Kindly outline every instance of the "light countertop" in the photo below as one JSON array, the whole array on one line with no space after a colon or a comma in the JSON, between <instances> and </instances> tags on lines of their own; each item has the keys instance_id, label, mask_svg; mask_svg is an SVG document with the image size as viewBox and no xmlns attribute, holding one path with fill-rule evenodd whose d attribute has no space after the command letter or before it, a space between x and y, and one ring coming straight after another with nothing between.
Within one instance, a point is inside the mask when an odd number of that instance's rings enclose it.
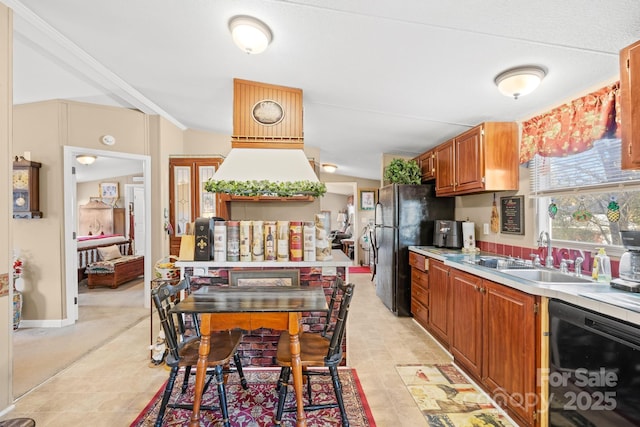
<instances>
[{"instance_id":1,"label":"light countertop","mask_svg":"<svg viewBox=\"0 0 640 427\"><path fill-rule=\"evenodd\" d=\"M277 268L286 267L290 268L311 267L348 267L353 265L353 261L341 250L332 250L332 260L326 261L252 261L244 262L240 261L236 262L218 261L191 261L179 260L174 263L176 267L214 267L218 268L225 267L268 267Z\"/></svg>"},{"instance_id":2,"label":"light countertop","mask_svg":"<svg viewBox=\"0 0 640 427\"><path fill-rule=\"evenodd\" d=\"M628 298L637 298L640 304L640 295L612 288L608 283L600 283L596 282L575 284L538 284L503 273L496 269L477 265L467 262L473 257L488 255L493 256L504 256L482 252L474 254L464 253L460 250L441 248L430 246L410 246L408 250L442 261L446 265L451 267L533 295L537 295L560 300L639 325L640 325L640 312L633 309L625 308L623 304L614 304L602 302L593 298L606 294ZM583 274L582 278L589 278Z\"/></svg>"}]
</instances>

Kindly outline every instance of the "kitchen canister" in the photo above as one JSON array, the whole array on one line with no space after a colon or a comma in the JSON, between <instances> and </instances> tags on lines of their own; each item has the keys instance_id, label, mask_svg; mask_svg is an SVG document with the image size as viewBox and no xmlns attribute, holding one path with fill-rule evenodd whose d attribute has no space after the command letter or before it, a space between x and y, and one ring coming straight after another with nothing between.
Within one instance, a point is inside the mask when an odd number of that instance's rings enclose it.
<instances>
[{"instance_id":1,"label":"kitchen canister","mask_svg":"<svg viewBox=\"0 0 640 427\"><path fill-rule=\"evenodd\" d=\"M314 222L310 221L304 222L303 229L303 260L307 262L312 262L316 260L315 254L316 250L315 235L316 231Z\"/></svg>"},{"instance_id":2,"label":"kitchen canister","mask_svg":"<svg viewBox=\"0 0 640 427\"><path fill-rule=\"evenodd\" d=\"M252 223L252 257L253 261L264 261L265 256L264 251L264 222L262 221L254 220Z\"/></svg>"},{"instance_id":3,"label":"kitchen canister","mask_svg":"<svg viewBox=\"0 0 640 427\"><path fill-rule=\"evenodd\" d=\"M240 261L240 254L239 221L227 221L227 261L234 262Z\"/></svg>"},{"instance_id":4,"label":"kitchen canister","mask_svg":"<svg viewBox=\"0 0 640 427\"><path fill-rule=\"evenodd\" d=\"M294 262L303 260L303 236L302 221L291 221L289 225L289 260Z\"/></svg>"},{"instance_id":5,"label":"kitchen canister","mask_svg":"<svg viewBox=\"0 0 640 427\"><path fill-rule=\"evenodd\" d=\"M264 259L267 261L275 261L276 259L276 221L265 221L264 224Z\"/></svg>"},{"instance_id":6,"label":"kitchen canister","mask_svg":"<svg viewBox=\"0 0 640 427\"><path fill-rule=\"evenodd\" d=\"M214 243L214 261L227 261L227 227L225 221L215 221L214 230Z\"/></svg>"},{"instance_id":7,"label":"kitchen canister","mask_svg":"<svg viewBox=\"0 0 640 427\"><path fill-rule=\"evenodd\" d=\"M251 251L251 221L245 220L241 220L240 223L240 262L249 262L252 260Z\"/></svg>"},{"instance_id":8,"label":"kitchen canister","mask_svg":"<svg viewBox=\"0 0 640 427\"><path fill-rule=\"evenodd\" d=\"M475 239L475 223L467 221L462 223L463 245L463 249L466 251L475 251L476 246Z\"/></svg>"},{"instance_id":9,"label":"kitchen canister","mask_svg":"<svg viewBox=\"0 0 640 427\"><path fill-rule=\"evenodd\" d=\"M289 221L277 221L277 261L283 262L289 260Z\"/></svg>"}]
</instances>

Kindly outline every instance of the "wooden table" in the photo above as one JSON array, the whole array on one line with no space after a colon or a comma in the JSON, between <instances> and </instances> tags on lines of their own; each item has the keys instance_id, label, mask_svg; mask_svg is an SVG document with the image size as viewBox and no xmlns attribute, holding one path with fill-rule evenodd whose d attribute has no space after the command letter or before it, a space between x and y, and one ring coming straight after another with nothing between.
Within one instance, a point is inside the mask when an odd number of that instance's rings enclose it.
<instances>
[{"instance_id":1,"label":"wooden table","mask_svg":"<svg viewBox=\"0 0 640 427\"><path fill-rule=\"evenodd\" d=\"M323 287L274 287L270 286L248 287L228 287L204 286L188 296L174 307L171 311L183 313L201 313L201 338L196 373L193 410L189 426L199 427L200 409L207 365L207 359L210 349L210 332L238 328L246 330L254 330L262 327L288 331L290 335L290 346L292 358L292 369L297 408L297 426L307 426L303 400L302 368L300 360L300 346L298 334L301 330L301 312L325 312L329 310Z\"/></svg>"}]
</instances>

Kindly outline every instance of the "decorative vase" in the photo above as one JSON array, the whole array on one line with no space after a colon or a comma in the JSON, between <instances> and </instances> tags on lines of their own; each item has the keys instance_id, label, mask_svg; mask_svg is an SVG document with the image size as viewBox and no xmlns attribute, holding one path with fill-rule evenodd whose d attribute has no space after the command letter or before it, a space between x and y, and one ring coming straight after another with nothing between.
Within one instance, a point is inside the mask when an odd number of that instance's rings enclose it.
<instances>
[{"instance_id":1,"label":"decorative vase","mask_svg":"<svg viewBox=\"0 0 640 427\"><path fill-rule=\"evenodd\" d=\"M23 302L23 297L21 292L14 289L13 294L13 329L16 330L18 329L21 318L21 314Z\"/></svg>"}]
</instances>

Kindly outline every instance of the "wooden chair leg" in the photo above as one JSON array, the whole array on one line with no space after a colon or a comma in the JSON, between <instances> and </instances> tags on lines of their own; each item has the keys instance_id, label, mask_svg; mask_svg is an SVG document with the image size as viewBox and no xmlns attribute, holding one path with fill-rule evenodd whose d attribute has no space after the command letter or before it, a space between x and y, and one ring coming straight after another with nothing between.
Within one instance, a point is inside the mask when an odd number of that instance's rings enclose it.
<instances>
[{"instance_id":1,"label":"wooden chair leg","mask_svg":"<svg viewBox=\"0 0 640 427\"><path fill-rule=\"evenodd\" d=\"M234 355L234 363L241 382L242 387L245 391L246 390L248 389L248 385L244 375L241 360L239 354L236 352Z\"/></svg>"},{"instance_id":2,"label":"wooden chair leg","mask_svg":"<svg viewBox=\"0 0 640 427\"><path fill-rule=\"evenodd\" d=\"M177 366L171 368L169 379L165 388L164 392L158 415L156 420L155 427L161 427L163 418L166 410L167 405L173 389L176 378L179 369Z\"/></svg>"},{"instance_id":3,"label":"wooden chair leg","mask_svg":"<svg viewBox=\"0 0 640 427\"><path fill-rule=\"evenodd\" d=\"M226 393L224 381L223 367L220 365L215 366L215 373L217 386L219 397L220 405L220 409L222 414L223 422L224 427L230 427L230 423L229 418Z\"/></svg>"},{"instance_id":4,"label":"wooden chair leg","mask_svg":"<svg viewBox=\"0 0 640 427\"><path fill-rule=\"evenodd\" d=\"M274 420L274 426L280 426L287 394L288 388L288 383L291 370L289 367L283 367L281 371L279 382L279 396L277 409Z\"/></svg>"},{"instance_id":5,"label":"wooden chair leg","mask_svg":"<svg viewBox=\"0 0 640 427\"><path fill-rule=\"evenodd\" d=\"M329 370L331 375L338 406L340 411L342 422L342 427L349 427L349 422L346 413L346 411L343 400L342 387L341 382L338 375L338 370L336 366L329 366Z\"/></svg>"},{"instance_id":6,"label":"wooden chair leg","mask_svg":"<svg viewBox=\"0 0 640 427\"><path fill-rule=\"evenodd\" d=\"M187 390L191 371L191 366L186 366L185 368L183 382L181 390L181 394L185 394Z\"/></svg>"}]
</instances>

